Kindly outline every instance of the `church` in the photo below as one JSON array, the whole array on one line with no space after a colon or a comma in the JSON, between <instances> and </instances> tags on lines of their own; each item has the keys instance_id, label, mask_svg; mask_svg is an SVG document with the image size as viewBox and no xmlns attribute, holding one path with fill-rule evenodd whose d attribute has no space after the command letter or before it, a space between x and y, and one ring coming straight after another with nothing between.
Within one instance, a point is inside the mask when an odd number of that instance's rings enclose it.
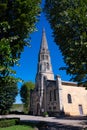
<instances>
[{"instance_id":1,"label":"church","mask_svg":"<svg viewBox=\"0 0 87 130\"><path fill-rule=\"evenodd\" d=\"M44 112L46 112L50 115L48 116L57 116L62 114L66 115L75 116L82 116L87 115L87 91L84 87L80 86L79 87L76 83L72 82L63 81L59 75L55 76L57 78L54 78L54 72L53 74L52 67L50 53L48 48L48 44L47 42L45 30L43 29L42 33L42 37L40 49L38 56L37 73L36 75L35 88L32 92L31 90L31 95L30 108L33 115L43 115Z\"/></svg>"}]
</instances>

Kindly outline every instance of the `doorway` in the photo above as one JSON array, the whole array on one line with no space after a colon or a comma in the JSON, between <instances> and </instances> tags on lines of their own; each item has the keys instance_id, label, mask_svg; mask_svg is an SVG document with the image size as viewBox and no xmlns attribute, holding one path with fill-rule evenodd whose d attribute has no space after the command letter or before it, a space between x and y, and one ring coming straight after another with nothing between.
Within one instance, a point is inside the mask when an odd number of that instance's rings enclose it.
<instances>
[{"instance_id":1,"label":"doorway","mask_svg":"<svg viewBox=\"0 0 87 130\"><path fill-rule=\"evenodd\" d=\"M40 115L40 104L38 102L37 107L37 115Z\"/></svg>"},{"instance_id":2,"label":"doorway","mask_svg":"<svg viewBox=\"0 0 87 130\"><path fill-rule=\"evenodd\" d=\"M82 105L79 105L79 111L80 115L83 115L83 109Z\"/></svg>"}]
</instances>

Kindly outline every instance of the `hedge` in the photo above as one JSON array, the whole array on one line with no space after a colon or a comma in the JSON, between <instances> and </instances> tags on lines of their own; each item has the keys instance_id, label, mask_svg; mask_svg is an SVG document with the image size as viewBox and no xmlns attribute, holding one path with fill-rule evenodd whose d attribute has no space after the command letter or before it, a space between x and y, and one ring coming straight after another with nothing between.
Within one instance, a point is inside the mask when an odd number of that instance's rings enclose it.
<instances>
[{"instance_id":1,"label":"hedge","mask_svg":"<svg viewBox=\"0 0 87 130\"><path fill-rule=\"evenodd\" d=\"M12 118L8 119L4 118L6 119L3 118L1 119L0 120L0 127L6 127L15 125L19 124L20 120L20 118Z\"/></svg>"}]
</instances>

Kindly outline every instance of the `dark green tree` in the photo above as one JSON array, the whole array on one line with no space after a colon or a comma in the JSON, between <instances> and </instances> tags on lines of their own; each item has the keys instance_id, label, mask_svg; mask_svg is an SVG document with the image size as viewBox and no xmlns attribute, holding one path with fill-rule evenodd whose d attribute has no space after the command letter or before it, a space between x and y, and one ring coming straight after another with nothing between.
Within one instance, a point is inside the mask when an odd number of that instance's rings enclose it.
<instances>
[{"instance_id":1,"label":"dark green tree","mask_svg":"<svg viewBox=\"0 0 87 130\"><path fill-rule=\"evenodd\" d=\"M28 82L24 83L21 87L20 93L21 97L21 101L23 102L24 106L24 112L27 113L29 112L30 106L30 91L34 89L35 85L35 84L31 82Z\"/></svg>"},{"instance_id":2,"label":"dark green tree","mask_svg":"<svg viewBox=\"0 0 87 130\"><path fill-rule=\"evenodd\" d=\"M45 9L44 9L48 20L53 30L53 36L57 45L58 45L61 51L64 58L64 62L66 63L66 66L61 68L66 70L67 74L69 74L72 76L72 80L84 85L85 86L87 86L87 0L45 0Z\"/></svg>"},{"instance_id":3,"label":"dark green tree","mask_svg":"<svg viewBox=\"0 0 87 130\"><path fill-rule=\"evenodd\" d=\"M2 115L3 114L7 114L9 111L12 105L15 101L15 97L17 96L18 90L17 84L14 79L15 78L9 77L7 78L4 80L5 79L0 80L0 114Z\"/></svg>"},{"instance_id":4,"label":"dark green tree","mask_svg":"<svg viewBox=\"0 0 87 130\"><path fill-rule=\"evenodd\" d=\"M24 49L24 47L29 45L30 39L30 35L34 30L35 32L35 25L39 18L40 8L40 0L33 0L35 1L29 0L1 0L0 3L0 97L0 111L4 110L4 112L7 106L8 110L11 106L13 102L16 95L15 90L16 92L16 85L18 81L16 78L11 75L17 73L11 68L15 66L13 65L18 65L18 62L20 58L21 54L21 53ZM25 39L28 38L28 39L26 43ZM10 97L11 95L11 99L6 97ZM13 81L14 79L14 83ZM7 90L8 88L8 92ZM9 92L9 96L8 94ZM6 103L7 101L7 105Z\"/></svg>"},{"instance_id":5,"label":"dark green tree","mask_svg":"<svg viewBox=\"0 0 87 130\"><path fill-rule=\"evenodd\" d=\"M18 64L18 59L19 61L21 53L24 49L24 45L25 46L29 45L28 42L25 42L24 38L30 38L30 34L34 31L35 31L35 25L38 20L40 11L40 0L33 0L35 1L27 0L1 0L0 3L0 76L7 76L8 74L14 72L10 69L16 64Z\"/></svg>"}]
</instances>

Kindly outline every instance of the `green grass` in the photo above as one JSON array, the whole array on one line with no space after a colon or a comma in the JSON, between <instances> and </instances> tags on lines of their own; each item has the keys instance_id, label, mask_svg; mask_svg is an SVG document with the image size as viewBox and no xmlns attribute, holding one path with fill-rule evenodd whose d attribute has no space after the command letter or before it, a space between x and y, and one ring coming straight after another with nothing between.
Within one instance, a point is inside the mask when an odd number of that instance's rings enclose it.
<instances>
[{"instance_id":1,"label":"green grass","mask_svg":"<svg viewBox=\"0 0 87 130\"><path fill-rule=\"evenodd\" d=\"M31 126L21 125L14 125L16 126L12 126L4 128L0 128L0 130L33 130L35 129Z\"/></svg>"},{"instance_id":2,"label":"green grass","mask_svg":"<svg viewBox=\"0 0 87 130\"><path fill-rule=\"evenodd\" d=\"M13 107L12 105L11 111L17 111L15 110L23 111L23 104L13 104Z\"/></svg>"},{"instance_id":3,"label":"green grass","mask_svg":"<svg viewBox=\"0 0 87 130\"><path fill-rule=\"evenodd\" d=\"M24 106L22 105L24 104L13 104L12 109L16 109Z\"/></svg>"}]
</instances>

